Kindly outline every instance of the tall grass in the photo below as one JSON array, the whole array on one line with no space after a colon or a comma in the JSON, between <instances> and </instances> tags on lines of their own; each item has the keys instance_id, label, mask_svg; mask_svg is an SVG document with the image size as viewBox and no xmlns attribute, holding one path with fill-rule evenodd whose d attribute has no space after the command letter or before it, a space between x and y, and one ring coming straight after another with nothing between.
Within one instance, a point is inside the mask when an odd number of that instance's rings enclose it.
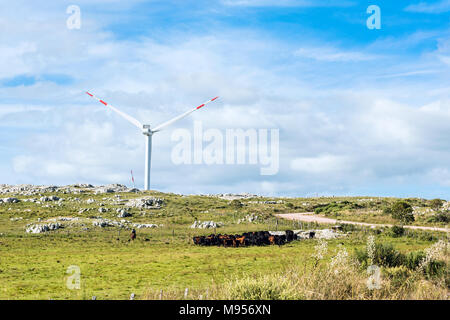
<instances>
[{"instance_id":1,"label":"tall grass","mask_svg":"<svg viewBox=\"0 0 450 320\"><path fill-rule=\"evenodd\" d=\"M358 255L349 255L347 251L343 246L339 246L328 258L323 257L327 253L326 243L322 241L316 247L316 252L307 260L289 267L282 271L267 274L259 273L251 275L235 276L220 284L212 286L209 290L208 299L238 300L302 300L306 299L325 300L357 300L362 299L366 300L379 299L387 300L412 299L449 299L448 272L447 266L448 258L448 252L440 252L443 260L436 261L437 255L431 256L441 244L437 243L424 253L411 255L409 259L410 266L400 263L399 253L391 246L375 246L373 263L381 263L380 289L370 289L368 285L369 275L366 270L366 264L358 261ZM441 265L445 271L433 273L421 272L421 265L432 265L432 262ZM175 294L171 293L170 298L175 299L182 297L182 293ZM155 292L148 292L146 298L151 299L155 296Z\"/></svg>"}]
</instances>

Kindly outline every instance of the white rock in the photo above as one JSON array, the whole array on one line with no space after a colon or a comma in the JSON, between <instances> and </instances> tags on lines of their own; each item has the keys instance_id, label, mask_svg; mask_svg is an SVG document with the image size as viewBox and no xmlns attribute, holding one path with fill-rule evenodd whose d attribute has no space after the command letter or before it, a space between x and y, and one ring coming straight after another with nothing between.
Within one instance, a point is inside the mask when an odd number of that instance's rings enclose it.
<instances>
[{"instance_id":1,"label":"white rock","mask_svg":"<svg viewBox=\"0 0 450 320\"><path fill-rule=\"evenodd\" d=\"M346 234L341 232L330 229L315 229L311 230L294 230L294 231L298 236L300 238L304 239L308 239L310 234L310 232L314 232L314 238L321 239L333 239L342 237L346 236Z\"/></svg>"},{"instance_id":2,"label":"white rock","mask_svg":"<svg viewBox=\"0 0 450 320\"><path fill-rule=\"evenodd\" d=\"M27 226L26 228L26 232L29 233L34 233L34 234L46 232L54 230L56 230L62 227L61 224L57 223L51 223L47 224L32 224Z\"/></svg>"},{"instance_id":3,"label":"white rock","mask_svg":"<svg viewBox=\"0 0 450 320\"><path fill-rule=\"evenodd\" d=\"M4 203L16 203L20 202L20 200L16 198L12 197L7 197L9 198L3 198L2 201Z\"/></svg>"},{"instance_id":4,"label":"white rock","mask_svg":"<svg viewBox=\"0 0 450 320\"><path fill-rule=\"evenodd\" d=\"M123 209L117 209L117 211L119 214L118 213L117 217L122 218L128 217L132 216L132 215Z\"/></svg>"},{"instance_id":5,"label":"white rock","mask_svg":"<svg viewBox=\"0 0 450 320\"><path fill-rule=\"evenodd\" d=\"M137 223L133 224L133 227L136 228L140 229L141 228L156 228L159 226L155 224L135 224Z\"/></svg>"},{"instance_id":6,"label":"white rock","mask_svg":"<svg viewBox=\"0 0 450 320\"><path fill-rule=\"evenodd\" d=\"M51 195L53 196L44 196L39 199L41 201L39 202L55 201L59 201L60 199L59 197L55 196Z\"/></svg>"},{"instance_id":7,"label":"white rock","mask_svg":"<svg viewBox=\"0 0 450 320\"><path fill-rule=\"evenodd\" d=\"M198 228L202 229L215 228L223 226L223 223L220 222L208 221L201 222L196 220L191 226L190 228Z\"/></svg>"},{"instance_id":8,"label":"white rock","mask_svg":"<svg viewBox=\"0 0 450 320\"><path fill-rule=\"evenodd\" d=\"M151 209L160 209L164 202L164 199L157 198L151 197L146 197L144 198L140 198L132 199L128 200L125 204L125 206L130 207L138 208Z\"/></svg>"}]
</instances>

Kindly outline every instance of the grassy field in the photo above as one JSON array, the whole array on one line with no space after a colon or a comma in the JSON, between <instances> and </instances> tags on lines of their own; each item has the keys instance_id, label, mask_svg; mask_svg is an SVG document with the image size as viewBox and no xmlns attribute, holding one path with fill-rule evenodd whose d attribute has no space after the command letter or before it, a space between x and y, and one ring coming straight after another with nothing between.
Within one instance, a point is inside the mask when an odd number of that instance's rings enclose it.
<instances>
[{"instance_id":1,"label":"grassy field","mask_svg":"<svg viewBox=\"0 0 450 320\"><path fill-rule=\"evenodd\" d=\"M303 268L303 277L316 270L317 261L313 258L318 242L314 239L297 241L281 246L234 248L193 246L192 235L210 234L215 230L193 229L189 228L195 220L221 222L225 225L216 230L221 233L239 233L248 231L322 228L326 226L301 224L274 219L273 213L312 211L319 204L325 205L337 201L350 201L354 203L365 203L365 208L339 209L334 213L348 220L389 222L389 217L383 216L381 206L393 199L359 200L363 198L306 198L289 199L257 198L241 200L241 203L205 196L184 196L154 192L120 193L120 199L140 198L148 196L163 198L164 204L161 209L127 209L133 216L118 219L116 209L124 207L115 194L94 194L86 192L79 194L45 194L64 198L63 202L46 202L39 204L30 202L4 203L0 205L0 299L90 299L95 296L99 299L128 299L131 293L135 293L137 299L144 298L156 299L163 290L163 298L182 299L185 287L189 289L188 298L232 298L223 295L222 289L242 285L239 281L253 281L262 275L273 278L261 280L266 283L281 276L285 279L295 279L285 274L300 274L299 268ZM355 229L347 237L327 241L328 250L321 264L325 267L343 246L353 256L356 249L364 250L368 235L375 234L377 243L391 243L400 252L404 253L426 249L440 239L446 239L446 235L441 233L414 232L398 237L390 233L367 229ZM116 227L101 228L92 225L93 218L100 217L118 221L125 219L133 223L147 223L158 224L158 228L137 229L137 240L129 241L130 230ZM54 217L79 217L79 222L62 222L64 228L39 234L25 233L25 226L30 223L41 224ZM81 269L81 290L71 290L67 288L67 268L74 265ZM429 281L432 291L441 293L436 298L448 298L448 283L442 283L442 278L433 280L425 277L420 281ZM236 223L249 214L258 215L255 223ZM302 295L270 296L268 298L321 298ZM359 283L368 277L361 268ZM15 196L22 200L41 196ZM101 207L107 209L103 214L97 210ZM296 277L296 287L302 282ZM80 212L81 208L90 210Z\"/></svg>"}]
</instances>

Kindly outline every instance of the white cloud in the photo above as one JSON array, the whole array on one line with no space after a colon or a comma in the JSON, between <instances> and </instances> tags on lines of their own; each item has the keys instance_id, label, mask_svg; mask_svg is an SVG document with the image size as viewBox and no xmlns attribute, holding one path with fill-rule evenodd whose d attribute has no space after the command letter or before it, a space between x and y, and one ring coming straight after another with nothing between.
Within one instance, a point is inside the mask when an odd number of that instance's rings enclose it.
<instances>
[{"instance_id":1,"label":"white cloud","mask_svg":"<svg viewBox=\"0 0 450 320\"><path fill-rule=\"evenodd\" d=\"M306 173L315 174L320 174L333 172L338 173L341 171L346 171L351 168L348 157L326 154L315 157L308 157L296 158L291 161L291 168L294 170Z\"/></svg>"},{"instance_id":2,"label":"white cloud","mask_svg":"<svg viewBox=\"0 0 450 320\"><path fill-rule=\"evenodd\" d=\"M433 3L421 2L416 4L412 4L406 7L404 11L417 12L436 14L443 13L450 11L450 0L441 0Z\"/></svg>"},{"instance_id":3,"label":"white cloud","mask_svg":"<svg viewBox=\"0 0 450 320\"><path fill-rule=\"evenodd\" d=\"M296 50L294 54L299 57L329 62L345 62L352 61L356 62L372 60L381 58L377 56L372 54L355 51L350 51L340 50L335 48L329 47L304 47Z\"/></svg>"},{"instance_id":4,"label":"white cloud","mask_svg":"<svg viewBox=\"0 0 450 320\"><path fill-rule=\"evenodd\" d=\"M224 5L231 6L261 7L329 7L345 7L349 6L354 5L354 2L341 0L342 1L326 0L265 0L220 0Z\"/></svg>"},{"instance_id":5,"label":"white cloud","mask_svg":"<svg viewBox=\"0 0 450 320\"><path fill-rule=\"evenodd\" d=\"M450 172L449 168L445 167L435 167L437 168L432 168L428 173L429 179L438 185L443 186L450 187Z\"/></svg>"}]
</instances>

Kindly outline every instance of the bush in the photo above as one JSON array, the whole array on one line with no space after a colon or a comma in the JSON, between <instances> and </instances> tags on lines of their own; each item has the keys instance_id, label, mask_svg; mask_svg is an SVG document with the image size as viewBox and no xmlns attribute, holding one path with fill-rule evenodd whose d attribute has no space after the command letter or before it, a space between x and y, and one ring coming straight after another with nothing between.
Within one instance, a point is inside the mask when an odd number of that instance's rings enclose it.
<instances>
[{"instance_id":1,"label":"bush","mask_svg":"<svg viewBox=\"0 0 450 320\"><path fill-rule=\"evenodd\" d=\"M427 265L423 273L428 276L440 276L445 275L446 271L446 265L444 261L437 261L431 260ZM416 252L411 252L406 255L404 264L408 269L413 270L417 269L421 262L427 255L422 251L414 251Z\"/></svg>"},{"instance_id":2,"label":"bush","mask_svg":"<svg viewBox=\"0 0 450 320\"><path fill-rule=\"evenodd\" d=\"M448 212L439 212L435 214L428 220L431 222L438 222L449 223L450 221L450 213Z\"/></svg>"},{"instance_id":3,"label":"bush","mask_svg":"<svg viewBox=\"0 0 450 320\"><path fill-rule=\"evenodd\" d=\"M391 227L390 231L393 237L400 237L404 235L405 231L405 229L401 226L397 226L395 225Z\"/></svg>"},{"instance_id":4,"label":"bush","mask_svg":"<svg viewBox=\"0 0 450 320\"><path fill-rule=\"evenodd\" d=\"M392 268L403 267L412 271L417 269L423 259L425 258L426 254L422 251L411 252L407 254L403 254L399 252L390 244L380 244L376 243L375 248L374 259L373 264L387 268ZM423 273L428 276L440 276L445 275L447 271L447 267L444 261L438 261L432 260L427 265ZM369 258L367 252L364 248L363 250L356 250L355 253L356 258L365 269L369 264Z\"/></svg>"},{"instance_id":5,"label":"bush","mask_svg":"<svg viewBox=\"0 0 450 320\"><path fill-rule=\"evenodd\" d=\"M437 211L438 210L442 207L443 203L444 202L440 199L434 199L430 201L430 206L432 209Z\"/></svg>"},{"instance_id":6,"label":"bush","mask_svg":"<svg viewBox=\"0 0 450 320\"><path fill-rule=\"evenodd\" d=\"M230 203L230 205L234 208L238 209L242 207L243 205L239 200L235 199L236 200L232 200Z\"/></svg>"},{"instance_id":7,"label":"bush","mask_svg":"<svg viewBox=\"0 0 450 320\"><path fill-rule=\"evenodd\" d=\"M383 268L383 275L387 277L390 280L391 284L394 288L398 288L402 286L407 281L411 274L411 272L407 267L403 266L398 266L400 267L387 268Z\"/></svg>"},{"instance_id":8,"label":"bush","mask_svg":"<svg viewBox=\"0 0 450 320\"><path fill-rule=\"evenodd\" d=\"M399 252L390 244L376 244L375 249L375 253L374 264L389 267L394 267L402 265L404 261L403 255Z\"/></svg>"},{"instance_id":9,"label":"bush","mask_svg":"<svg viewBox=\"0 0 450 320\"><path fill-rule=\"evenodd\" d=\"M387 244L377 243L375 246L374 259L372 263L375 265L387 267L394 267L401 266L404 262L404 256L393 247L392 244ZM366 268L369 264L369 259L366 248L360 250L356 250L355 254L358 261Z\"/></svg>"},{"instance_id":10,"label":"bush","mask_svg":"<svg viewBox=\"0 0 450 320\"><path fill-rule=\"evenodd\" d=\"M405 258L404 264L408 269L413 270L417 268L425 256L425 253L421 251L414 251L416 252L411 252L406 255Z\"/></svg>"},{"instance_id":11,"label":"bush","mask_svg":"<svg viewBox=\"0 0 450 320\"><path fill-rule=\"evenodd\" d=\"M332 214L336 215L341 211L346 210L364 208L361 205L347 201L343 201L341 202L334 202L327 204L320 204L315 206L314 209L314 213L317 214L323 214L328 215Z\"/></svg>"},{"instance_id":12,"label":"bush","mask_svg":"<svg viewBox=\"0 0 450 320\"><path fill-rule=\"evenodd\" d=\"M291 209L295 207L294 206L292 203L288 202L284 205L286 205L286 207Z\"/></svg>"},{"instance_id":13,"label":"bush","mask_svg":"<svg viewBox=\"0 0 450 320\"><path fill-rule=\"evenodd\" d=\"M405 223L412 222L414 221L414 217L412 213L413 211L412 206L408 203L404 201L397 201L392 205L391 209L390 207L392 217Z\"/></svg>"}]
</instances>

